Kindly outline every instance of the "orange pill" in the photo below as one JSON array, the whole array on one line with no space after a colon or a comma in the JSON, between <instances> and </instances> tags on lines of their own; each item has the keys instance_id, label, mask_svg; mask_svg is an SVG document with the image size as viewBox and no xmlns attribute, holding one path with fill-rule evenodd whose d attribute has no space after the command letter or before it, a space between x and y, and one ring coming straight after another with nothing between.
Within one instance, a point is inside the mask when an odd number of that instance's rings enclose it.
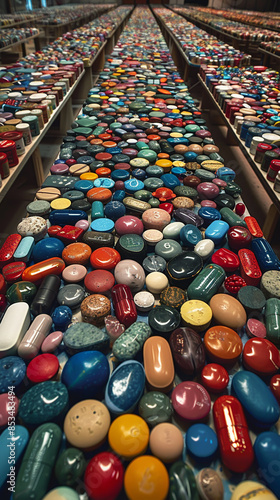
<instances>
[{"instance_id":1,"label":"orange pill","mask_svg":"<svg viewBox=\"0 0 280 500\"><path fill-rule=\"evenodd\" d=\"M62 257L64 261L67 265L76 264L87 265L89 261L92 251L89 245L86 244L81 242L75 242L77 243L72 243L68 245L63 249L62 253Z\"/></svg>"},{"instance_id":2,"label":"orange pill","mask_svg":"<svg viewBox=\"0 0 280 500\"><path fill-rule=\"evenodd\" d=\"M40 262L28 267L23 271L22 276L22 281L29 281L36 284L40 283L45 277L51 274L60 275L65 267L65 263L62 259L57 257L53 257Z\"/></svg>"},{"instance_id":3,"label":"orange pill","mask_svg":"<svg viewBox=\"0 0 280 500\"><path fill-rule=\"evenodd\" d=\"M207 330L204 339L204 345L208 356L210 360L219 364L226 367L232 366L236 362L240 356L243 348L242 342L238 334L232 329L222 325L218 325L211 328Z\"/></svg>"},{"instance_id":4,"label":"orange pill","mask_svg":"<svg viewBox=\"0 0 280 500\"><path fill-rule=\"evenodd\" d=\"M111 200L112 196L112 192L107 188L97 187L98 188L93 188L88 191L87 194L87 199L91 202L96 201L100 201L103 203L107 203Z\"/></svg>"}]
</instances>

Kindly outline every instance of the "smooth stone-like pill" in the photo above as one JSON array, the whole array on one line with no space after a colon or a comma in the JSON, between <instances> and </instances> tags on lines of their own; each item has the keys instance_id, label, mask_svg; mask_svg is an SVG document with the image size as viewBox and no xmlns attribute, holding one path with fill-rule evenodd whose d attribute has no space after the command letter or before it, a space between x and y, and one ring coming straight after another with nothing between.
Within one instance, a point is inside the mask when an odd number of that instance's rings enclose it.
<instances>
[{"instance_id":1,"label":"smooth stone-like pill","mask_svg":"<svg viewBox=\"0 0 280 500\"><path fill-rule=\"evenodd\" d=\"M245 498L254 498L254 500L277 500L276 496L272 492L268 487L263 484L256 481L243 481L237 485L231 497L231 500L242 500Z\"/></svg>"},{"instance_id":2,"label":"smooth stone-like pill","mask_svg":"<svg viewBox=\"0 0 280 500\"><path fill-rule=\"evenodd\" d=\"M175 373L171 350L168 343L164 338L158 336L154 336L145 341L143 351L144 365L147 381L150 387L154 390L158 390L164 392L168 392L172 385Z\"/></svg>"},{"instance_id":3,"label":"smooth stone-like pill","mask_svg":"<svg viewBox=\"0 0 280 500\"><path fill-rule=\"evenodd\" d=\"M224 496L224 490L223 483L220 476L214 469L208 468L204 468L196 475L196 480L198 492L202 500L223 500ZM233 500L233 497L230 498Z\"/></svg>"},{"instance_id":4,"label":"smooth stone-like pill","mask_svg":"<svg viewBox=\"0 0 280 500\"><path fill-rule=\"evenodd\" d=\"M269 431L262 433L258 435L254 444L254 450L257 463L258 467L258 472L260 476L277 497L278 499L280 495L280 473L278 465L279 461L280 449L280 436L276 433ZM273 464L271 468L268 470L268 464Z\"/></svg>"},{"instance_id":5,"label":"smooth stone-like pill","mask_svg":"<svg viewBox=\"0 0 280 500\"><path fill-rule=\"evenodd\" d=\"M47 381L35 385L28 390L23 396L20 402L19 411L19 415L20 417L26 425L37 426L49 421L58 422L63 418L68 408L68 403L69 401L67 388L63 383L52 381ZM34 410L36 407L36 413Z\"/></svg>"},{"instance_id":6,"label":"smooth stone-like pill","mask_svg":"<svg viewBox=\"0 0 280 500\"><path fill-rule=\"evenodd\" d=\"M66 331L64 335L64 343L66 351L71 355L75 354L79 352L84 351L97 350L102 352L106 352L109 346L110 340L108 334L104 332L95 326L91 324L82 322L71 325Z\"/></svg>"},{"instance_id":7,"label":"smooth stone-like pill","mask_svg":"<svg viewBox=\"0 0 280 500\"><path fill-rule=\"evenodd\" d=\"M184 376L193 376L201 371L205 363L205 350L200 335L190 328L182 327L173 331L170 336L169 341L176 369L180 373Z\"/></svg>"},{"instance_id":8,"label":"smooth stone-like pill","mask_svg":"<svg viewBox=\"0 0 280 500\"><path fill-rule=\"evenodd\" d=\"M154 456L144 455L134 459L128 466L125 473L124 482L125 491L128 497L132 500L143 498L143 485L149 484L149 486L145 488L145 500L163 500L167 497L169 485L169 480L168 473L162 461ZM149 478L149 482L147 484L147 477Z\"/></svg>"},{"instance_id":9,"label":"smooth stone-like pill","mask_svg":"<svg viewBox=\"0 0 280 500\"><path fill-rule=\"evenodd\" d=\"M137 361L130 360L122 363L114 370L110 377L106 386L105 397L105 403L107 408L116 415L132 412L138 403L143 393L145 385L145 372L142 364Z\"/></svg>"},{"instance_id":10,"label":"smooth stone-like pill","mask_svg":"<svg viewBox=\"0 0 280 500\"><path fill-rule=\"evenodd\" d=\"M167 288L168 284L168 280L166 276L166 275L161 272L152 272L147 275L146 280L146 286L149 292L153 293L154 294L158 294L162 292L163 290Z\"/></svg>"},{"instance_id":11,"label":"smooth stone-like pill","mask_svg":"<svg viewBox=\"0 0 280 500\"><path fill-rule=\"evenodd\" d=\"M190 466L182 461L177 461L171 466L169 470L170 486L170 491L169 496L170 500L183 500L187 491L188 495L191 500L199 500L198 491L196 485L195 477L193 471Z\"/></svg>"},{"instance_id":12,"label":"smooth stone-like pill","mask_svg":"<svg viewBox=\"0 0 280 500\"><path fill-rule=\"evenodd\" d=\"M134 458L139 455L145 453L149 440L149 429L147 424L143 418L133 414L125 414L127 415L122 415L116 418L110 427L108 436L109 444L112 449L117 455L122 457L127 460Z\"/></svg>"},{"instance_id":13,"label":"smooth stone-like pill","mask_svg":"<svg viewBox=\"0 0 280 500\"><path fill-rule=\"evenodd\" d=\"M205 238L206 239L200 240L202 241L197 242L194 248L194 252L198 255L204 260L206 260L211 256L214 251L215 245L213 240Z\"/></svg>"},{"instance_id":14,"label":"smooth stone-like pill","mask_svg":"<svg viewBox=\"0 0 280 500\"><path fill-rule=\"evenodd\" d=\"M145 341L149 338L151 334L151 330L150 326L146 323L142 322L137 322L128 327L125 331L115 342L113 346L113 354L121 361L128 360L134 358L141 349Z\"/></svg>"},{"instance_id":15,"label":"smooth stone-like pill","mask_svg":"<svg viewBox=\"0 0 280 500\"><path fill-rule=\"evenodd\" d=\"M165 463L173 462L180 459L182 454L184 443L182 434L178 427L171 423L160 423L151 431L150 438L150 448L153 454Z\"/></svg>"},{"instance_id":16,"label":"smooth stone-like pill","mask_svg":"<svg viewBox=\"0 0 280 500\"><path fill-rule=\"evenodd\" d=\"M41 349L42 353L51 353L55 351L56 349L61 343L63 339L63 333L60 331L55 331L51 333L44 339L44 340L41 346Z\"/></svg>"},{"instance_id":17,"label":"smooth stone-like pill","mask_svg":"<svg viewBox=\"0 0 280 500\"><path fill-rule=\"evenodd\" d=\"M236 396L246 411L249 420L252 424L262 428L269 428L276 423L280 415L280 411L278 403L276 399L270 390L260 377L251 372L242 370L244 371L237 372L233 377L231 390L232 394Z\"/></svg>"},{"instance_id":18,"label":"smooth stone-like pill","mask_svg":"<svg viewBox=\"0 0 280 500\"><path fill-rule=\"evenodd\" d=\"M160 423L166 422L170 421L173 414L173 408L169 397L165 394L161 392L154 391L150 391L144 394L139 402L138 409L140 415L147 423L151 427L153 427Z\"/></svg>"}]
</instances>

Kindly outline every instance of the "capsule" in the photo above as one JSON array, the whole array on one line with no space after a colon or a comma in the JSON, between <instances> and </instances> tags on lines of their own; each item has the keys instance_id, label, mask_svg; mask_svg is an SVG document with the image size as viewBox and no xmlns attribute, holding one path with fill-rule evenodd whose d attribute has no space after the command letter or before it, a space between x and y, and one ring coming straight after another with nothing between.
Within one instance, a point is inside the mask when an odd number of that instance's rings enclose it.
<instances>
[{"instance_id":1,"label":"capsule","mask_svg":"<svg viewBox=\"0 0 280 500\"><path fill-rule=\"evenodd\" d=\"M60 428L55 423L47 423L38 427L34 432L30 440L23 458L22 463L17 474L15 490L13 497L14 500L26 500L43 498L47 491L52 472L60 446L62 435Z\"/></svg>"},{"instance_id":2,"label":"capsule","mask_svg":"<svg viewBox=\"0 0 280 500\"><path fill-rule=\"evenodd\" d=\"M280 346L280 300L276 298L269 298L266 303L265 312L265 321L267 333L267 338L274 344L279 348Z\"/></svg>"},{"instance_id":3,"label":"capsule","mask_svg":"<svg viewBox=\"0 0 280 500\"><path fill-rule=\"evenodd\" d=\"M137 312L136 308L130 288L126 285L122 284L118 284L112 287L111 293L112 297L113 305L117 319L128 328L131 324L135 322L137 318Z\"/></svg>"},{"instance_id":4,"label":"capsule","mask_svg":"<svg viewBox=\"0 0 280 500\"><path fill-rule=\"evenodd\" d=\"M247 424L242 407L237 398L225 395L218 398L214 403L213 410L214 422L218 438L220 452L223 464L232 471L238 473L242 473L248 470L254 462L254 454L251 441L249 435Z\"/></svg>"}]
</instances>

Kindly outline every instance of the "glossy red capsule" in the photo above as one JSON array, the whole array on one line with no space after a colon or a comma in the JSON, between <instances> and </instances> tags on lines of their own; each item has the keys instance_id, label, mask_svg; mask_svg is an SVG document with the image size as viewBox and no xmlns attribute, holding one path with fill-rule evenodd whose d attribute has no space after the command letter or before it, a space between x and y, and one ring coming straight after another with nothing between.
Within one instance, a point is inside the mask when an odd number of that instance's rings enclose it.
<instances>
[{"instance_id":1,"label":"glossy red capsule","mask_svg":"<svg viewBox=\"0 0 280 500\"><path fill-rule=\"evenodd\" d=\"M115 500L118 496L123 486L124 470L122 463L117 456L110 452L103 452L94 456L90 461L86 469L84 477L85 487L88 494L89 498L96 500Z\"/></svg>"},{"instance_id":2,"label":"glossy red capsule","mask_svg":"<svg viewBox=\"0 0 280 500\"><path fill-rule=\"evenodd\" d=\"M244 218L244 219L251 234L255 237L263 237L263 233L257 221L254 217L250 216L248 216Z\"/></svg>"},{"instance_id":3,"label":"glossy red capsule","mask_svg":"<svg viewBox=\"0 0 280 500\"><path fill-rule=\"evenodd\" d=\"M242 277L246 282L247 285L254 286L258 286L262 276L262 273L256 258L253 252L249 249L243 249L238 250L238 256L240 260L240 272Z\"/></svg>"},{"instance_id":4,"label":"glossy red capsule","mask_svg":"<svg viewBox=\"0 0 280 500\"><path fill-rule=\"evenodd\" d=\"M213 405L213 412L215 428L216 429L222 461L227 468L236 473L243 473L249 469L253 463L254 459L254 453L248 430L247 424L241 404L238 399L232 396L225 395L218 398Z\"/></svg>"},{"instance_id":5,"label":"glossy red capsule","mask_svg":"<svg viewBox=\"0 0 280 500\"><path fill-rule=\"evenodd\" d=\"M167 203L163 203L159 204L159 208L164 210L170 214L171 215L173 211L174 207L171 203L165 202Z\"/></svg>"},{"instance_id":6,"label":"glossy red capsule","mask_svg":"<svg viewBox=\"0 0 280 500\"><path fill-rule=\"evenodd\" d=\"M270 381L270 389L274 395L280 405L280 374L277 374L273 376Z\"/></svg>"},{"instance_id":7,"label":"glossy red capsule","mask_svg":"<svg viewBox=\"0 0 280 500\"><path fill-rule=\"evenodd\" d=\"M128 328L131 324L135 322L137 318L137 312L136 308L130 288L124 284L118 284L112 287L111 293L115 314L118 320Z\"/></svg>"}]
</instances>

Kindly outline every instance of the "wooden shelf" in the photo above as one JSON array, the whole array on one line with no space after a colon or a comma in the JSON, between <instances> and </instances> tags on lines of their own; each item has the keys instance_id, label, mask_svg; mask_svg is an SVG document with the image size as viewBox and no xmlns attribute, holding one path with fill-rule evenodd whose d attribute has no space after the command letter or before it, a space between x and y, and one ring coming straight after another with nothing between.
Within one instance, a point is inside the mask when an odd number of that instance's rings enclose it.
<instances>
[{"instance_id":1,"label":"wooden shelf","mask_svg":"<svg viewBox=\"0 0 280 500\"><path fill-rule=\"evenodd\" d=\"M234 144L238 146L246 158L252 168L258 177L264 188L270 197L272 204L264 225L263 230L265 237L269 240L271 239L274 228L280 216L280 194L273 189L273 182L268 181L266 177L267 173L261 170L260 164L256 163L253 156L250 152L249 148L246 147L244 143L237 134L235 129L225 115L223 111L206 85L203 79L198 74L198 78L203 88L203 90L210 99L215 108L219 113L228 129L228 137L230 142L234 141Z\"/></svg>"},{"instance_id":2,"label":"wooden shelf","mask_svg":"<svg viewBox=\"0 0 280 500\"><path fill-rule=\"evenodd\" d=\"M0 51L0 53L8 51L11 48L15 46L21 45L22 47L23 55L26 55L25 44L29 42L30 40L39 39L35 41L38 42L39 42L40 39L39 38L42 33L40 32L38 32L38 33L29 37L19 40L18 41L1 48ZM38 44L39 43L35 44L36 48L36 50L41 50ZM1 59L1 54L0 57Z\"/></svg>"},{"instance_id":3,"label":"wooden shelf","mask_svg":"<svg viewBox=\"0 0 280 500\"><path fill-rule=\"evenodd\" d=\"M24 25L25 24L32 24L36 23L39 24L39 22L42 18L44 16L40 16L36 17L35 16L31 19L30 19L13 23L1 26L0 27L1 30L4 29L12 28Z\"/></svg>"},{"instance_id":4,"label":"wooden shelf","mask_svg":"<svg viewBox=\"0 0 280 500\"><path fill-rule=\"evenodd\" d=\"M24 155L20 156L18 165L11 168L9 177L3 179L1 188L0 189L0 204L13 185L14 182L30 158L32 159L34 169L38 187L42 184L44 177L42 162L39 150L39 144L58 116L64 111L65 117L68 116L68 123L65 122L63 125L71 124L71 119L72 107L71 96L76 89L83 78L85 71L84 69L59 105L53 112L49 120L45 125L38 136L33 139L32 143L28 146L26 146Z\"/></svg>"}]
</instances>

